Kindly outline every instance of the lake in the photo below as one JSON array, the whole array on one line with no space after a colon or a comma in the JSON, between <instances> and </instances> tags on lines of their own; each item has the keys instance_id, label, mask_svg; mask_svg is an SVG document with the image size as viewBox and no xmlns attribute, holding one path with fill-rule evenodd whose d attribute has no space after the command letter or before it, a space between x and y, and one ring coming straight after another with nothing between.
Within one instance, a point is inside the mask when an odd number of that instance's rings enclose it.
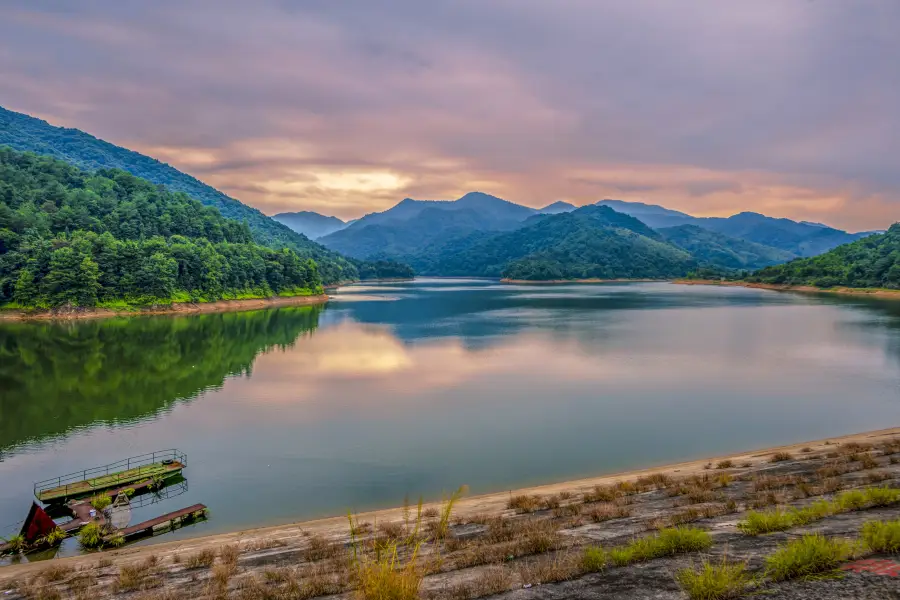
<instances>
[{"instance_id":1,"label":"lake","mask_svg":"<svg viewBox=\"0 0 900 600\"><path fill-rule=\"evenodd\" d=\"M178 448L188 455L187 479L154 504L134 509L133 523L201 501L211 507L210 521L164 536L166 540L398 505L405 497L435 499L465 483L477 494L898 425L900 410L900 302L803 295L730 287L683 286L663 283L511 286L484 280L419 279L414 282L354 285L339 289L326 306L179 317L138 317L86 322L0 324L0 535L14 534L31 504L32 482L159 449ZM61 552L77 553L77 543L69 539Z\"/></svg>"}]
</instances>

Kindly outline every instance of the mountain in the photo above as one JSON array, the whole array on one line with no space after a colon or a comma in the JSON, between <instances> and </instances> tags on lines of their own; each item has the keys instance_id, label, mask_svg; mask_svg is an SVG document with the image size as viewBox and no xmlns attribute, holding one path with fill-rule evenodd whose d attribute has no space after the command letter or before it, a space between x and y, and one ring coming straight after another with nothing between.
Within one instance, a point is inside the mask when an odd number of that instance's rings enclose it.
<instances>
[{"instance_id":1,"label":"mountain","mask_svg":"<svg viewBox=\"0 0 900 600\"><path fill-rule=\"evenodd\" d=\"M312 211L300 211L294 212L280 213L272 216L271 218L285 225L294 231L303 235L313 240L344 228L349 224L336 217L323 215Z\"/></svg>"},{"instance_id":2,"label":"mountain","mask_svg":"<svg viewBox=\"0 0 900 600\"><path fill-rule=\"evenodd\" d=\"M743 212L727 218L708 218L698 219L697 225L734 237L788 251L799 257L807 257L817 255L836 247L859 239L867 234L852 234L829 227L805 224L782 218L774 218L752 212Z\"/></svg>"},{"instance_id":3,"label":"mountain","mask_svg":"<svg viewBox=\"0 0 900 600\"><path fill-rule=\"evenodd\" d=\"M144 305L176 301L193 302L321 293L321 280L314 260L300 258L292 249L277 250L254 243L248 224L225 218L216 209L120 170L85 171L55 159L0 147L0 304L13 301L21 307L89 306L116 304Z\"/></svg>"},{"instance_id":4,"label":"mountain","mask_svg":"<svg viewBox=\"0 0 900 600\"><path fill-rule=\"evenodd\" d=\"M775 284L798 285L810 285L825 288L840 286L863 288L881 288L900 289L900 222L890 227L886 233L872 235L839 247L819 256L795 260L788 263L763 269L747 278L752 281Z\"/></svg>"},{"instance_id":5,"label":"mountain","mask_svg":"<svg viewBox=\"0 0 900 600\"><path fill-rule=\"evenodd\" d=\"M701 264L735 270L754 270L788 261L797 257L790 252L732 237L694 225L682 225L674 227L661 228L657 231L670 243L692 254Z\"/></svg>"},{"instance_id":6,"label":"mountain","mask_svg":"<svg viewBox=\"0 0 900 600\"><path fill-rule=\"evenodd\" d=\"M692 223L697 219L693 216L656 205L652 205L639 202L629 202L618 200L606 199L595 203L599 206L607 206L618 212L630 215L642 221L649 226L655 228L669 227Z\"/></svg>"},{"instance_id":7,"label":"mountain","mask_svg":"<svg viewBox=\"0 0 900 600\"><path fill-rule=\"evenodd\" d=\"M0 107L0 146L6 145L16 150L51 156L90 171L105 168L121 169L155 184L164 185L172 191L183 192L207 206L215 206L223 216L247 223L256 242L272 248L290 248L303 258L314 258L325 283L359 279L356 267L347 259L293 231L288 227L271 219L256 209L249 207L171 166L139 153L106 142L79 130L52 126L45 121Z\"/></svg>"},{"instance_id":8,"label":"mountain","mask_svg":"<svg viewBox=\"0 0 900 600\"><path fill-rule=\"evenodd\" d=\"M587 206L571 212L531 219L525 226L510 232L479 232L464 238L458 238L441 247L432 247L417 257L407 257L422 274L494 276L534 280L588 278L663 278L684 275L697 264L689 254L665 242L660 235L635 218L615 211L607 207Z\"/></svg>"},{"instance_id":9,"label":"mountain","mask_svg":"<svg viewBox=\"0 0 900 600\"><path fill-rule=\"evenodd\" d=\"M556 214L573 211L577 208L575 205L562 201L557 201L536 211L541 214Z\"/></svg>"},{"instance_id":10,"label":"mountain","mask_svg":"<svg viewBox=\"0 0 900 600\"><path fill-rule=\"evenodd\" d=\"M871 232L857 233L853 234L816 223L798 222L783 218L775 218L752 212L743 212L726 218L714 217L696 217L659 206L641 203L616 200L602 200L596 204L607 206L640 219L653 228L662 228L683 225L694 225L729 236L768 246L789 252L796 257L813 256L869 235Z\"/></svg>"},{"instance_id":11,"label":"mountain","mask_svg":"<svg viewBox=\"0 0 900 600\"><path fill-rule=\"evenodd\" d=\"M538 213L534 210L481 192L471 192L454 201L426 201L405 199L387 211L369 214L343 229L323 237L319 241L330 249L361 259L403 256L423 250L426 246L444 242L479 231L498 231L511 230L519 226L528 218Z\"/></svg>"}]
</instances>

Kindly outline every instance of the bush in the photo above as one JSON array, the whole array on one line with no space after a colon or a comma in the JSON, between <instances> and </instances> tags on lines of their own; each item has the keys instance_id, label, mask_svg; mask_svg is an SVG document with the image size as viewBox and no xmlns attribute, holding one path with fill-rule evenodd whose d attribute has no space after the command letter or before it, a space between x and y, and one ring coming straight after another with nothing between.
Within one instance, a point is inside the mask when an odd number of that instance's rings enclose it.
<instances>
[{"instance_id":1,"label":"bush","mask_svg":"<svg viewBox=\"0 0 900 600\"><path fill-rule=\"evenodd\" d=\"M820 535L805 535L801 538L791 541L781 546L772 554L765 558L766 566L766 575L774 581L779 581L830 572L834 570L843 562L854 556L856 549L854 545L845 539L830 539Z\"/></svg>"}]
</instances>

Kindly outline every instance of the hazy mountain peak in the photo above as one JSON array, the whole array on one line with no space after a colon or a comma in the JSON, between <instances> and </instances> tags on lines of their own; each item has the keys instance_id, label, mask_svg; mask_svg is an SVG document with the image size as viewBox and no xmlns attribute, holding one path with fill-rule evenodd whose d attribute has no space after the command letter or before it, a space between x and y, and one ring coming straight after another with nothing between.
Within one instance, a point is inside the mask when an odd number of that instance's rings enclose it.
<instances>
[{"instance_id":1,"label":"hazy mountain peak","mask_svg":"<svg viewBox=\"0 0 900 600\"><path fill-rule=\"evenodd\" d=\"M538 210L539 213L544 214L557 214L565 212L570 212L577 209L576 205L563 201L556 201Z\"/></svg>"}]
</instances>

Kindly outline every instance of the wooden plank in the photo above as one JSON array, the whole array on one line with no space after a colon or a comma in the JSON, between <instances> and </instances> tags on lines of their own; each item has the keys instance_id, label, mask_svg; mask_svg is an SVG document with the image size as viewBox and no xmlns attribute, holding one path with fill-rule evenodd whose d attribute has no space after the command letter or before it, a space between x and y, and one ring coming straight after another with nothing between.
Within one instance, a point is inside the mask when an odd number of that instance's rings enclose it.
<instances>
[{"instance_id":1,"label":"wooden plank","mask_svg":"<svg viewBox=\"0 0 900 600\"><path fill-rule=\"evenodd\" d=\"M195 513L205 513L207 507L203 504L196 504L189 507L181 509L129 527L121 530L117 533L127 538L145 533L149 533L159 526L164 524L168 524L174 521L182 519L189 516L199 516Z\"/></svg>"}]
</instances>

